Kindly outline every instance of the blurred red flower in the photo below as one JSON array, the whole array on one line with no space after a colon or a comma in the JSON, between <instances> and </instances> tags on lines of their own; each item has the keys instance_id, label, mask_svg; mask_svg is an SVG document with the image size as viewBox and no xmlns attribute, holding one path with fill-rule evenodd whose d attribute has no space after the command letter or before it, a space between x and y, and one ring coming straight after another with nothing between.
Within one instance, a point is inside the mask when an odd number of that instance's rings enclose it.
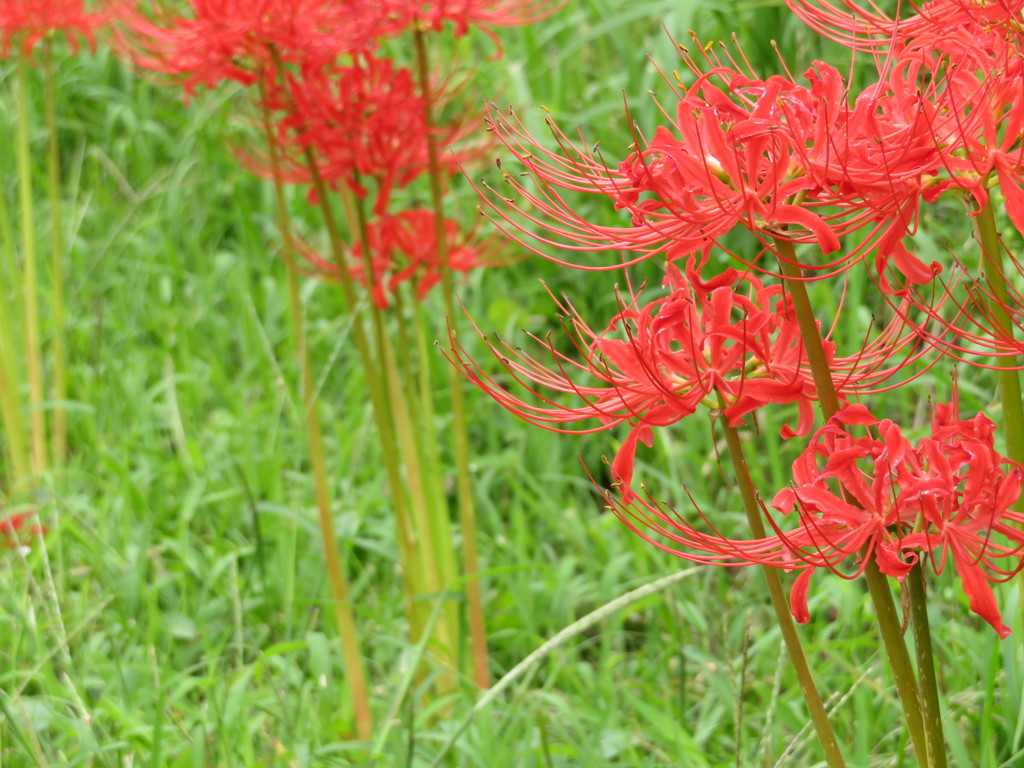
<instances>
[{"instance_id":1,"label":"blurred red flower","mask_svg":"<svg viewBox=\"0 0 1024 768\"><path fill-rule=\"evenodd\" d=\"M178 78L189 94L199 86L214 87L224 80L233 80L247 86L256 83L261 74L274 70L277 62L293 65L305 71L334 63L341 54L370 48L376 39L401 25L388 4L365 0L244 0L191 0L190 13L183 15L160 9L147 13L140 11L125 16L121 44L140 68Z\"/></svg>"},{"instance_id":2,"label":"blurred red flower","mask_svg":"<svg viewBox=\"0 0 1024 768\"><path fill-rule=\"evenodd\" d=\"M444 23L453 23L457 35L465 35L470 27L478 27L489 33L491 28L529 25L545 19L566 4L566 0L411 0L405 4L409 12L420 23L434 30L440 30Z\"/></svg>"},{"instance_id":3,"label":"blurred red flower","mask_svg":"<svg viewBox=\"0 0 1024 768\"><path fill-rule=\"evenodd\" d=\"M76 52L79 38L84 38L91 46L94 42L94 30L109 21L109 14L88 12L82 0L0 0L0 36L3 40L2 55L8 56L13 43L18 41L23 54L29 55L36 44L50 33L59 32L65 34Z\"/></svg>"},{"instance_id":4,"label":"blurred red flower","mask_svg":"<svg viewBox=\"0 0 1024 768\"><path fill-rule=\"evenodd\" d=\"M422 300L441 279L441 264L435 226L435 215L431 210L413 209L396 214L379 216L368 223L367 236L371 252L372 284L373 299L379 308L386 308L396 290L405 282L414 282L417 296ZM445 218L444 225L449 252L448 264L454 272L466 274L473 269L494 263L488 251L488 243L475 242L472 234L462 233L455 221ZM322 274L328 277L337 275L338 268L335 263L320 256L309 246L302 249L303 256ZM362 244L357 242L352 248L350 274L363 285L367 286Z\"/></svg>"},{"instance_id":5,"label":"blurred red flower","mask_svg":"<svg viewBox=\"0 0 1024 768\"><path fill-rule=\"evenodd\" d=\"M429 169L428 138L445 150L473 131L467 123L458 120L447 122L428 131L420 88L412 72L386 59L364 53L353 58L351 65L326 67L299 77L288 77L285 85L270 84L266 106L276 116L282 155L291 159L285 178L294 183L310 183L310 173L302 154L307 147L313 150L321 177L329 184L343 182L362 198L374 184L376 215L385 215L394 189L405 187ZM450 174L481 151L477 146L465 153L441 152L442 169ZM267 161L254 157L243 159L253 171L266 176ZM446 89L437 88L434 109L442 107Z\"/></svg>"},{"instance_id":6,"label":"blurred red flower","mask_svg":"<svg viewBox=\"0 0 1024 768\"><path fill-rule=\"evenodd\" d=\"M27 511L10 515L4 518L0 518L0 540L6 548L12 548L25 544L30 536L44 535L48 529L41 525L27 525L36 515L35 511Z\"/></svg>"}]
</instances>

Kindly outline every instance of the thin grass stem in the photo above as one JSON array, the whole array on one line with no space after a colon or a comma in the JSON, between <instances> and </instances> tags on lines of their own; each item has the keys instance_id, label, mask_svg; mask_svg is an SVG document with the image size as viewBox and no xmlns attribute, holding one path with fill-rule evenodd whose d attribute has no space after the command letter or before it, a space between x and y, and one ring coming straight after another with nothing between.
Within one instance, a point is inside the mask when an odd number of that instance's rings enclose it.
<instances>
[{"instance_id":1,"label":"thin grass stem","mask_svg":"<svg viewBox=\"0 0 1024 768\"><path fill-rule=\"evenodd\" d=\"M431 762L429 768L436 768L441 765L453 747L478 714L488 707L519 679L552 653L583 633L600 624L616 613L650 596L667 590L688 578L704 570L706 566L694 566L678 572L663 576L615 598L562 629L520 661L482 695L452 733Z\"/></svg>"}]
</instances>

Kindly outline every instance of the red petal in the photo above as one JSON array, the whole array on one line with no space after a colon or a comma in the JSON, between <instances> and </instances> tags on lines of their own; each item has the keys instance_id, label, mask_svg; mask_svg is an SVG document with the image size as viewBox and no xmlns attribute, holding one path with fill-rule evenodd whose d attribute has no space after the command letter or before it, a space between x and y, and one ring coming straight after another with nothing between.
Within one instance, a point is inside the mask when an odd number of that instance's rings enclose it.
<instances>
[{"instance_id":1,"label":"red petal","mask_svg":"<svg viewBox=\"0 0 1024 768\"><path fill-rule=\"evenodd\" d=\"M810 617L807 602L810 580L814 569L808 568L801 572L795 581L791 591L790 600L790 604L791 612L795 620L799 623L807 623Z\"/></svg>"}]
</instances>

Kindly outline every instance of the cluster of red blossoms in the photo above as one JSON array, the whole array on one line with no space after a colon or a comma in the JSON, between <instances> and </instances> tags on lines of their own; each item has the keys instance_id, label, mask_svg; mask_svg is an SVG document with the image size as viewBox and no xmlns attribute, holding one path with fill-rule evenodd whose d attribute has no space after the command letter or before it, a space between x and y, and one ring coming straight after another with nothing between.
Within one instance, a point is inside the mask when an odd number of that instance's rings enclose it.
<instances>
[{"instance_id":1,"label":"cluster of red blossoms","mask_svg":"<svg viewBox=\"0 0 1024 768\"><path fill-rule=\"evenodd\" d=\"M353 247L353 264L350 272L360 284L371 290L374 302L381 310L389 306L390 298L401 284L412 281L418 298L422 300L441 279L442 269L433 212L423 209L409 209L396 215L384 214L372 221L367 228L367 239L371 254L369 260L372 271L372 280L366 280L363 244L358 242ZM471 236L463 234L454 220L444 219L444 225L448 251L448 268L455 272L464 274L487 263L484 255L488 245L479 243ZM302 254L315 269L328 278L336 277L338 269L336 264L324 258L310 248ZM395 264L405 264L400 270L395 271Z\"/></svg>"},{"instance_id":2,"label":"cluster of red blossoms","mask_svg":"<svg viewBox=\"0 0 1024 768\"><path fill-rule=\"evenodd\" d=\"M374 299L382 307L399 284L412 279L420 296L438 280L437 257L424 255L424 244L436 235L433 214L422 210L398 212L392 211L393 194L423 177L430 169L429 144L443 148L459 143L470 132L464 120L434 125L429 116L442 112L455 88L449 76L424 85L414 71L383 54L381 44L411 30L436 31L450 24L461 35L471 26L488 28L529 23L555 10L558 4L543 0L460 0L454 3L405 0L193 0L185 12L154 7L121 13L117 41L139 67L182 86L187 95L231 81L250 88L254 112L272 123L271 147L242 150L242 159L251 170L277 181L309 185L311 199L321 182L328 190L343 187L361 198L371 199L376 220L369 223ZM465 271L484 262L469 236L458 236L449 220L442 225L458 243L456 270ZM450 175L481 150L474 148L440 154L441 171ZM361 245L349 246L351 276L366 283ZM316 268L334 269L310 248L303 249ZM419 237L400 234L414 230Z\"/></svg>"},{"instance_id":3,"label":"cluster of red blossoms","mask_svg":"<svg viewBox=\"0 0 1024 768\"><path fill-rule=\"evenodd\" d=\"M984 270L921 260L912 242L926 207L945 196L960 200L981 238L982 219L1002 207L1015 230L1024 234L1024 32L1018 22L1024 2L931 0L908 19L893 19L844 1L790 0L790 5L809 25L857 51L869 51L877 78L856 97L836 67L816 60L800 78L757 76L722 49L700 45L701 63L681 47L684 74L664 79L675 104L659 103L666 122L650 132L635 131L632 151L617 163L547 120L555 146L536 141L514 114L490 111L490 129L526 172L502 170L513 195L486 195L494 223L530 249L560 264L585 269L627 268L655 256L666 259L665 295L643 305L636 296L620 297L621 310L603 329L593 330L563 301L576 352L568 355L545 341L553 366L511 347L491 348L511 378L530 392L522 398L474 362L454 339L453 360L468 377L516 415L555 431L593 431L629 425L611 467L616 487L607 502L632 529L661 548L689 560L727 565L762 564L799 572L791 598L794 616L807 621L807 587L816 569L857 576L869 561L900 581L920 559L940 573L951 556L972 610L1006 635L989 583L1011 577L1024 566L1024 517L1011 509L1021 493L1023 455L1005 459L995 449L993 423L982 414L961 421L956 403L936 406L931 437L911 444L894 421L874 418L859 401L908 384L937 363L962 361L991 368L1020 368L1021 269L999 269L1002 253L985 253ZM826 367L842 407L814 435L793 468L793 486L778 491L766 516L775 535L756 540L728 538L708 514L693 523L647 494L630 490L636 446L703 406L735 427L767 405L796 404L798 423L781 431L784 439L806 438L812 431L820 368ZM793 311L793 282L840 281L840 295L852 269L862 269L881 295L890 323L869 329L857 350L839 350L826 330L844 324L839 314L822 331L825 359L813 367ZM574 202L581 195L608 200L619 221L595 222L578 214ZM553 246L577 254L615 252L615 264L581 265L545 252Z\"/></svg>"},{"instance_id":4,"label":"cluster of red blossoms","mask_svg":"<svg viewBox=\"0 0 1024 768\"><path fill-rule=\"evenodd\" d=\"M108 14L89 12L82 0L0 0L0 38L4 57L10 55L12 45L17 43L24 55L29 55L37 44L48 35L62 32L75 47L81 38L94 44L94 31L108 21Z\"/></svg>"},{"instance_id":5,"label":"cluster of red blossoms","mask_svg":"<svg viewBox=\"0 0 1024 768\"><path fill-rule=\"evenodd\" d=\"M921 205L955 189L980 206L987 204L991 185L1000 185L1011 222L1024 231L1024 190L1021 186L1021 102L1024 97L1021 34L1011 7L995 4L1007 13L999 26L991 18L950 27L937 10L948 5L967 13L976 5L947 0L925 4L934 23L914 37L900 37L901 25L893 25L878 80L853 100L839 70L818 60L803 74L804 83L776 75L763 80L709 51L704 68L684 51L683 62L694 78L693 84L670 83L678 105L662 108L669 121L616 166L553 127L559 148L545 151L514 117L492 113L492 129L528 170L534 188L508 173L506 179L530 211L539 211L550 234L543 240L586 251L626 251L634 260L663 253L671 261L705 255L738 226L747 229L769 249L775 239L814 244L824 258L806 259L801 266L824 279L873 253L880 283L897 296L931 279L939 265L922 263L904 242L916 227ZM558 194L557 189L572 189L608 197L631 217L628 226L600 226L580 219ZM860 233L857 248L841 249L841 237ZM753 269L769 269L752 256L735 256Z\"/></svg>"},{"instance_id":6,"label":"cluster of red blossoms","mask_svg":"<svg viewBox=\"0 0 1024 768\"><path fill-rule=\"evenodd\" d=\"M1002 622L989 582L1006 580L1019 572L1024 544L1024 516L1011 509L1021 495L1024 467L1003 457L994 449L994 424L982 413L969 420L957 420L955 402L935 407L931 436L912 444L892 420L878 420L861 405L848 405L812 436L810 443L793 466L793 486L778 491L771 506L786 517L768 516L774 534L765 539L741 540L723 537L706 515L697 528L681 515L649 495L628 498L608 491L604 497L631 529L657 547L688 560L732 566L754 563L799 571L791 595L792 612L799 621L808 621L807 597L811 576L824 568L848 579L859 576L870 558L884 574L902 581L919 559L927 555L936 572L942 572L951 557L973 610L1005 637L1010 631ZM847 430L856 426L869 428L869 435L856 438Z\"/></svg>"},{"instance_id":7,"label":"cluster of red blossoms","mask_svg":"<svg viewBox=\"0 0 1024 768\"><path fill-rule=\"evenodd\" d=\"M34 510L12 514L0 519L0 544L7 548L13 548L27 545L33 536L41 536L47 532L47 527L40 525L32 525L28 524L37 516Z\"/></svg>"}]
</instances>

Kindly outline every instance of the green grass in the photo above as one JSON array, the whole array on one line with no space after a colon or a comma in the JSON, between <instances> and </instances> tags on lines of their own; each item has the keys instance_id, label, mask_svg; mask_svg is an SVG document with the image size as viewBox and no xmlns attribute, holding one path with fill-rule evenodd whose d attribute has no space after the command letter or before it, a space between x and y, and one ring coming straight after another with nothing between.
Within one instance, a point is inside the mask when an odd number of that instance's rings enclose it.
<instances>
[{"instance_id":1,"label":"green grass","mask_svg":"<svg viewBox=\"0 0 1024 768\"><path fill-rule=\"evenodd\" d=\"M143 81L102 50L61 65L60 108L69 255L67 295L72 392L70 466L45 496L46 538L27 555L0 550L0 767L363 766L369 761L368 745L354 741L320 547L289 338L283 268L276 253L271 192L236 164L225 144L247 134L227 113L237 93L201 95L186 109L177 90ZM454 766L812 766L821 761L757 571L706 570L613 616L557 649L472 722L443 764ZM497 678L562 628L631 589L684 566L636 538L602 507L579 462L596 471L623 435L560 436L527 427L480 395L470 392L474 465L493 672ZM428 766L474 703L469 683L444 703L431 700L429 679L408 679L407 666L420 654L406 640L393 527L366 395L335 290L310 279L304 284L343 551L366 646L379 728L394 708L377 766ZM738 17L803 51L812 48L777 5L709 14L694 3L647 2L624 11L617 2L574 3L543 26L504 33L505 60L482 63L472 88L525 114L539 104L613 146L630 140L620 107L624 91L641 125L658 117L645 92L659 82L645 51L670 71L674 54L659 19L683 42L691 26L707 39L725 39ZM952 766L1014 766L1024 750L1020 640L1001 642L969 612L949 574L933 581L936 641L942 661ZM898 707L861 585L816 577L805 641L851 767L902 765ZM511 338L558 327L539 275L593 318L615 307L610 288L622 277L571 273L531 259L475 275L460 294L481 326ZM703 505L740 517L739 504L720 476L706 421L696 418L640 452L650 485L682 506L681 478ZM12 146L11 67L2 70L0 142ZM779 488L789 454L772 454L758 478L764 488ZM14 157L0 154L0 186L14 208ZM457 185L452 202L468 218L476 206L471 190ZM747 439L762 451L788 411ZM771 67L773 53L760 41L744 42L750 57ZM1013 593L1002 590L1004 613L1020 634ZM909 399L942 389L944 374L925 381ZM311 226L315 219L297 190L290 204ZM982 381L964 399L982 406L989 396ZM464 339L475 353L486 354L479 340Z\"/></svg>"}]
</instances>

